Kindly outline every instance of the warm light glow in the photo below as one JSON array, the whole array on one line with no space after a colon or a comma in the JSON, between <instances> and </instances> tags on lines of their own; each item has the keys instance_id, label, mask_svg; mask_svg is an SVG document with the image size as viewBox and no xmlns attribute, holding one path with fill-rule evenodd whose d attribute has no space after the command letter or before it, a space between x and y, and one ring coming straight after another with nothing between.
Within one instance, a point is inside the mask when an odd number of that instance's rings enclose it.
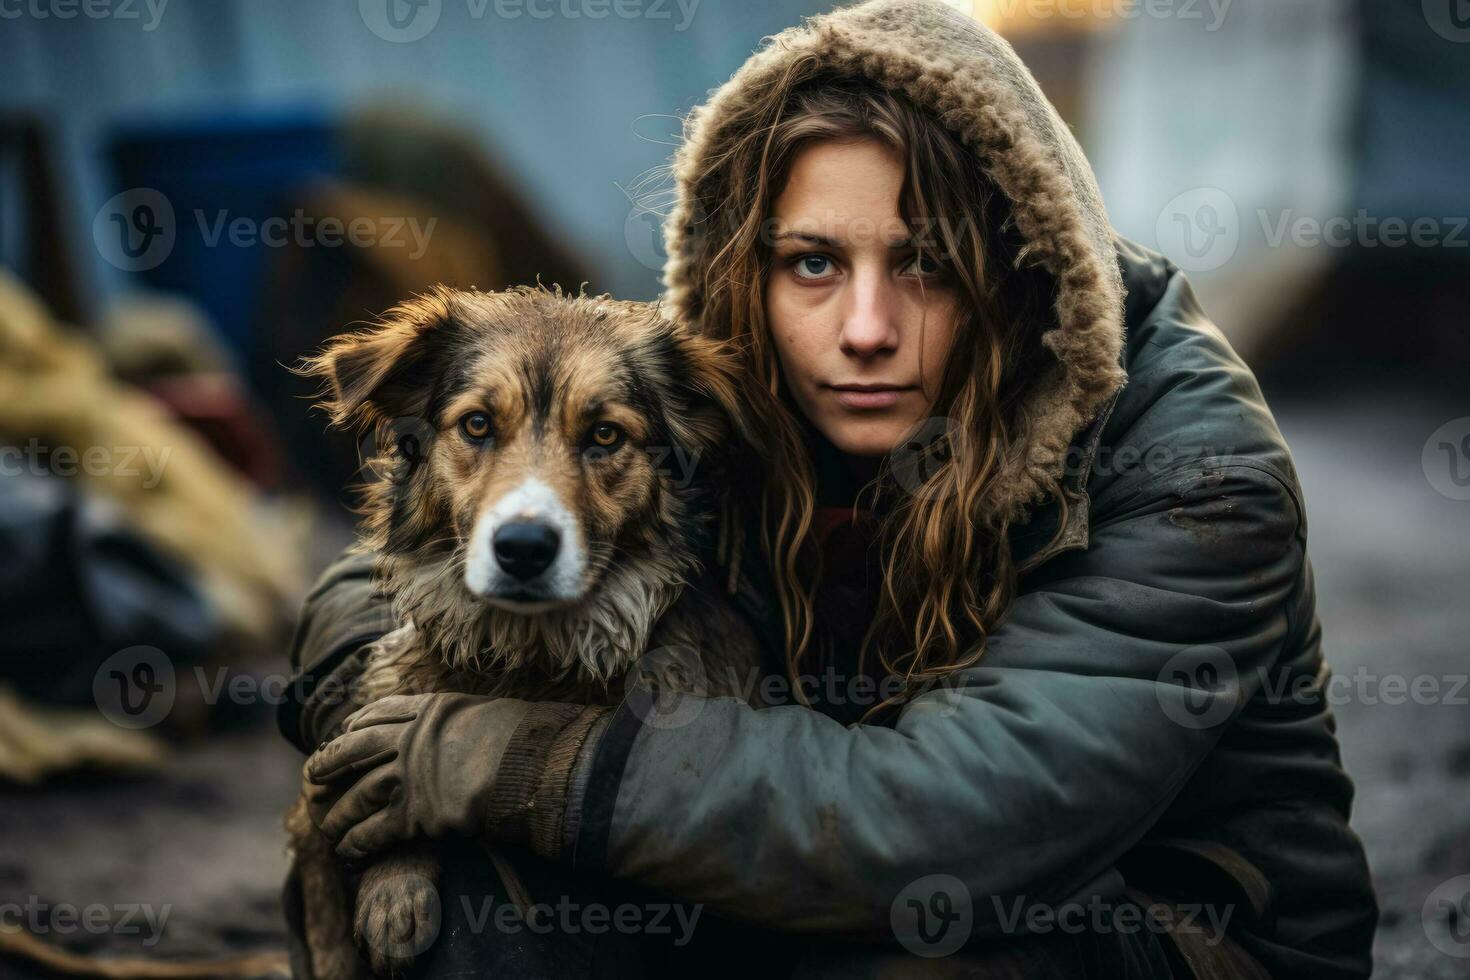
<instances>
[{"instance_id":1,"label":"warm light glow","mask_svg":"<svg viewBox=\"0 0 1470 980\"><path fill-rule=\"evenodd\" d=\"M948 5L969 15L1000 33L1007 35L1047 32L1059 33L1115 26L1136 0L944 0Z\"/></svg>"}]
</instances>

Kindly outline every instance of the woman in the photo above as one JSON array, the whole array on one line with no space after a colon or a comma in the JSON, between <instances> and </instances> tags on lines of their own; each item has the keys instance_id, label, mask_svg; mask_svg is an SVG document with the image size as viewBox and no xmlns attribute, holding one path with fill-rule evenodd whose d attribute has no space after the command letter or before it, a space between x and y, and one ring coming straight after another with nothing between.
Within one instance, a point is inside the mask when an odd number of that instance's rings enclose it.
<instances>
[{"instance_id":1,"label":"woman","mask_svg":"<svg viewBox=\"0 0 1470 980\"><path fill-rule=\"evenodd\" d=\"M604 876L708 911L684 966L834 971L1047 976L1367 976L1376 909L1361 846L1346 824L1352 793L1316 683L1323 669L1299 484L1288 452L1251 375L1200 310L1183 276L1162 257L1114 236L1081 151L1007 44L969 19L931 0L876 0L811 20L774 38L694 115L675 163L679 202L668 223L667 305L698 330L744 343L773 452L765 478L734 509L747 515L719 560L768 645L773 676L800 679L763 711L726 698L675 710L680 724L654 724L627 705L597 715L489 700L455 707L457 737L477 746L484 767L436 766L433 749L446 707L438 694L366 708L314 760L354 774L327 787L319 814L336 808L345 854L371 854L445 802L494 797L503 817L461 829L485 842L527 842L560 873ZM281 716L287 735L309 751L346 713L315 692L352 672L354 650L387 628L358 559L331 569L307 606L294 656L304 680ZM405 788L389 801L358 792L357 772L377 767ZM455 926L438 947L470 944ZM484 966L487 948L459 961Z\"/></svg>"}]
</instances>

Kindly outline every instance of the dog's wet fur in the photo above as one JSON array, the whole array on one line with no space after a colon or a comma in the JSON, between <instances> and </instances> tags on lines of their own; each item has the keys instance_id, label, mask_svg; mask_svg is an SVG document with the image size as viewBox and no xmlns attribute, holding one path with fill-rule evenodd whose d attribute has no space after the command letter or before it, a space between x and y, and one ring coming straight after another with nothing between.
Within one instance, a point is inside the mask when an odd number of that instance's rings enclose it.
<instances>
[{"instance_id":1,"label":"dog's wet fur","mask_svg":"<svg viewBox=\"0 0 1470 980\"><path fill-rule=\"evenodd\" d=\"M360 705L390 694L448 691L592 704L615 704L632 669L654 649L661 683L702 695L743 694L759 652L753 632L723 599L700 562L736 446L749 446L736 358L717 342L695 335L662 316L657 305L529 287L484 293L440 287L391 310L371 326L332 339L301 371L325 382L323 403L335 424L373 433L378 446L364 493L363 547L377 551L375 571L401 627L372 646L352 702ZM353 878L311 822L302 796L286 819L302 887L307 945L315 980L340 980L402 969L419 949L412 936L426 923L438 869L425 845L408 845L381 856L360 874L352 913Z\"/></svg>"}]
</instances>

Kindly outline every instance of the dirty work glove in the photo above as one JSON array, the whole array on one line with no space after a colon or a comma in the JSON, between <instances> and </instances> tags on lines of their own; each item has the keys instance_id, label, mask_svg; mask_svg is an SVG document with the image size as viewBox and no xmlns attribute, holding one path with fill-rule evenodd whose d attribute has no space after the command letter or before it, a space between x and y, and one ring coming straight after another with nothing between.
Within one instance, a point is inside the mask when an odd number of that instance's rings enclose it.
<instances>
[{"instance_id":1,"label":"dirty work glove","mask_svg":"<svg viewBox=\"0 0 1470 980\"><path fill-rule=\"evenodd\" d=\"M390 696L371 703L347 717L342 734L321 746L306 762L306 775L314 787L307 800L312 819L346 860L360 860L394 843L459 834L494 843L523 844L550 860L560 855L562 822L572 767L593 723L607 708L447 693Z\"/></svg>"}]
</instances>

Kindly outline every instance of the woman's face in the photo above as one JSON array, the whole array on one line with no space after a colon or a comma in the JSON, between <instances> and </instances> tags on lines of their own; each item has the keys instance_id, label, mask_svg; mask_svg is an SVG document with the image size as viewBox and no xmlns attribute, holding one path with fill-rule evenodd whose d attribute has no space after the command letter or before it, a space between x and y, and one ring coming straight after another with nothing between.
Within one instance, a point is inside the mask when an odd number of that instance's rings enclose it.
<instances>
[{"instance_id":1,"label":"woman's face","mask_svg":"<svg viewBox=\"0 0 1470 980\"><path fill-rule=\"evenodd\" d=\"M816 428L843 453L876 457L890 452L909 429L929 415L954 334L957 309L956 291L933 259L919 260L909 227L899 212L899 194L904 174L903 162L894 151L876 140L813 143L798 153L766 228L774 253L765 286L766 311L785 381L799 407Z\"/></svg>"}]
</instances>

